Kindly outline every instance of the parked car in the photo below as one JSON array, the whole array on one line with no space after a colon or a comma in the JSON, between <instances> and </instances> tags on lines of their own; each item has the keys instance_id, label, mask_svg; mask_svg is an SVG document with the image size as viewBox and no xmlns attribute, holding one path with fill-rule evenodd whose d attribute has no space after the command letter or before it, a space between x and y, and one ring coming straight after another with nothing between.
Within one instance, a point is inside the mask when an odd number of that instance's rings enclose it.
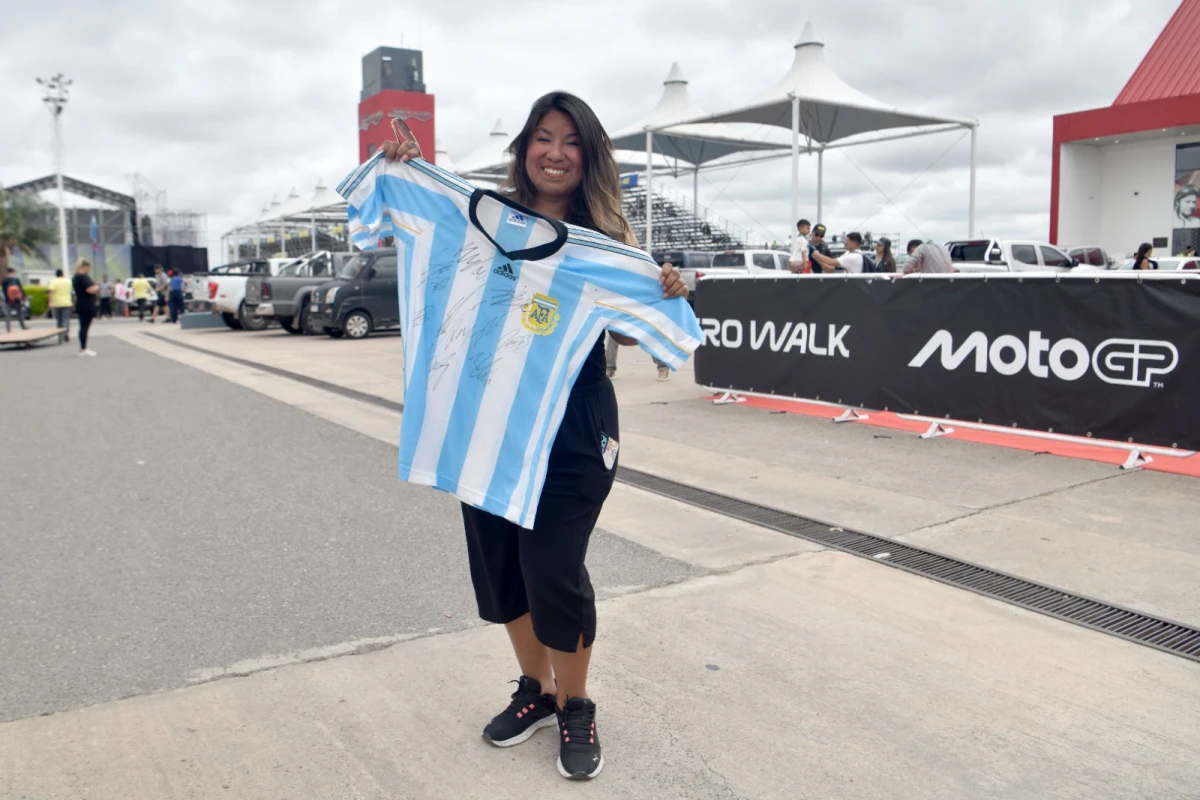
<instances>
[{"instance_id":1,"label":"parked car","mask_svg":"<svg viewBox=\"0 0 1200 800\"><path fill-rule=\"evenodd\" d=\"M251 275L247 281L244 301L249 314L278 322L283 329L292 334L305 334L314 332L309 323L311 295L317 287L336 278L344 266L357 253L334 253L322 251L283 267L277 276L261 275Z\"/></svg>"},{"instance_id":2,"label":"parked car","mask_svg":"<svg viewBox=\"0 0 1200 800\"><path fill-rule=\"evenodd\" d=\"M681 268L681 276L692 292L696 291L698 280L706 276L758 274L776 274L779 270L786 271L788 267L789 253L781 251L763 250L725 250L713 254L711 262L707 267L689 270Z\"/></svg>"},{"instance_id":3,"label":"parked car","mask_svg":"<svg viewBox=\"0 0 1200 800\"><path fill-rule=\"evenodd\" d=\"M964 273L1023 272L1063 272L1080 265L1078 261L1070 257L1057 247L1046 243L1025 241L976 240L962 240L946 242L955 270Z\"/></svg>"},{"instance_id":4,"label":"parked car","mask_svg":"<svg viewBox=\"0 0 1200 800\"><path fill-rule=\"evenodd\" d=\"M244 303L247 280L250 275L275 275L284 267L298 259L258 259L235 262L212 270L208 273L208 297L214 312L221 314L225 323L232 329L239 330L243 329L255 331L264 330L270 323L269 319L255 316L248 313Z\"/></svg>"},{"instance_id":5,"label":"parked car","mask_svg":"<svg viewBox=\"0 0 1200 800\"><path fill-rule=\"evenodd\" d=\"M679 269L684 280L693 289L695 280L694 274L696 270L703 270L710 267L714 256L713 252L697 251L673 250L675 251L657 251L652 253L652 257L659 266L668 263Z\"/></svg>"},{"instance_id":6,"label":"parked car","mask_svg":"<svg viewBox=\"0 0 1200 800\"><path fill-rule=\"evenodd\" d=\"M1200 257L1165 257L1150 259L1158 264L1158 271L1200 271ZM1134 266L1134 260L1129 260L1119 265L1114 269L1123 271L1127 270L1132 271Z\"/></svg>"},{"instance_id":7,"label":"parked car","mask_svg":"<svg viewBox=\"0 0 1200 800\"><path fill-rule=\"evenodd\" d=\"M1112 269L1115 265L1115 260L1100 246L1077 246L1066 249L1066 255L1079 262L1079 266L1088 266L1101 269Z\"/></svg>"},{"instance_id":8,"label":"parked car","mask_svg":"<svg viewBox=\"0 0 1200 800\"><path fill-rule=\"evenodd\" d=\"M354 339L367 338L373 331L399 325L399 305L396 249L381 248L376 250L359 253L345 263L336 280L325 283L313 290L308 308L310 326L336 338L343 336Z\"/></svg>"}]
</instances>

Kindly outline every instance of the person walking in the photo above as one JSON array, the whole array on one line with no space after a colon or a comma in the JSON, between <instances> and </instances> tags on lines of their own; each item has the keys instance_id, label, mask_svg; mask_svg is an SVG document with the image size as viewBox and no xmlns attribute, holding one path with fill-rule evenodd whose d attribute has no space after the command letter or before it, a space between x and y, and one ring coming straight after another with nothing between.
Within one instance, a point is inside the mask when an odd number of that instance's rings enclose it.
<instances>
[{"instance_id":1,"label":"person walking","mask_svg":"<svg viewBox=\"0 0 1200 800\"><path fill-rule=\"evenodd\" d=\"M171 270L169 281L169 321L177 324L183 311L184 303L184 279L182 275L174 270Z\"/></svg>"},{"instance_id":2,"label":"person walking","mask_svg":"<svg viewBox=\"0 0 1200 800\"><path fill-rule=\"evenodd\" d=\"M142 273L138 273L131 283L131 288L133 295L133 299L137 309L139 322L144 321L146 307L150 291L150 283L143 277ZM153 324L153 315L150 320Z\"/></svg>"},{"instance_id":3,"label":"person walking","mask_svg":"<svg viewBox=\"0 0 1200 800\"><path fill-rule=\"evenodd\" d=\"M48 286L49 296L49 306L53 314L57 327L64 330L64 340L69 342L70 324L73 301L72 296L72 282L65 277L62 268L55 271L56 277L50 281Z\"/></svg>"},{"instance_id":4,"label":"person walking","mask_svg":"<svg viewBox=\"0 0 1200 800\"><path fill-rule=\"evenodd\" d=\"M555 437L534 526L531 530L465 504L462 508L471 575L480 616L487 621L505 625L521 673L509 705L483 729L484 740L503 748L527 741L539 728L557 726L559 738L558 772L577 781L596 777L604 765L596 723L596 705L588 693L587 679L596 631L596 597L584 562L589 538L613 483L617 461L618 409L612 384L605 375L604 346L599 336L570 390L563 421ZM547 217L588 228L634 246L636 241L621 208L619 180L610 140L592 109L577 96L555 91L536 101L524 126L510 147L513 157L502 190L510 199ZM688 291L677 268L665 263L659 275L664 297L686 297ZM382 148L387 158L406 160L421 155L415 143L384 142ZM609 332L620 345L632 345L636 340Z\"/></svg>"},{"instance_id":5,"label":"person walking","mask_svg":"<svg viewBox=\"0 0 1200 800\"><path fill-rule=\"evenodd\" d=\"M890 239L882 237L875 243L876 257L876 272L883 273L896 273L897 265L893 253Z\"/></svg>"},{"instance_id":6,"label":"person walking","mask_svg":"<svg viewBox=\"0 0 1200 800\"><path fill-rule=\"evenodd\" d=\"M99 304L98 317L112 318L113 315L112 310L114 287L107 275L103 275L98 291Z\"/></svg>"},{"instance_id":7,"label":"person walking","mask_svg":"<svg viewBox=\"0 0 1200 800\"><path fill-rule=\"evenodd\" d=\"M1153 260L1153 246L1149 243L1142 243L1139 247L1134 260L1133 270L1158 270L1158 263Z\"/></svg>"},{"instance_id":8,"label":"person walking","mask_svg":"<svg viewBox=\"0 0 1200 800\"><path fill-rule=\"evenodd\" d=\"M151 322L155 322L161 313L165 322L168 316L168 308L170 285L169 277L160 265L154 265L153 285L156 295L151 317Z\"/></svg>"},{"instance_id":9,"label":"person walking","mask_svg":"<svg viewBox=\"0 0 1200 800\"><path fill-rule=\"evenodd\" d=\"M923 273L954 273L952 258L947 248L942 244L915 239L910 241L907 246L908 259L905 265L904 274Z\"/></svg>"},{"instance_id":10,"label":"person walking","mask_svg":"<svg viewBox=\"0 0 1200 800\"><path fill-rule=\"evenodd\" d=\"M6 332L11 332L12 316L16 317L22 330L27 328L24 318L24 307L25 295L23 286L14 267L8 267L5 276L0 284L5 313Z\"/></svg>"},{"instance_id":11,"label":"person walking","mask_svg":"<svg viewBox=\"0 0 1200 800\"><path fill-rule=\"evenodd\" d=\"M79 320L79 330L80 356L96 357L97 353L88 348L88 335L90 327L97 313L97 295L100 287L90 277L91 263L85 259L80 259L77 263L72 283L75 295L75 310Z\"/></svg>"}]
</instances>

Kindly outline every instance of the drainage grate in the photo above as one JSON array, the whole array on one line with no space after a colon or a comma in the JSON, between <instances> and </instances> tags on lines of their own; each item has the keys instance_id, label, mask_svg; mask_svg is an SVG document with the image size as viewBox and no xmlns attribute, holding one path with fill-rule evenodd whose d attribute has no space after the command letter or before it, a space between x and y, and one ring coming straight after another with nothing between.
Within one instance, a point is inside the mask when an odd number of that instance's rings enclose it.
<instances>
[{"instance_id":1,"label":"drainage grate","mask_svg":"<svg viewBox=\"0 0 1200 800\"><path fill-rule=\"evenodd\" d=\"M144 335L159 341L258 370L299 382L352 399L400 412L404 410L403 404L374 395L358 391L298 373L206 349L182 342L157 334L145 332Z\"/></svg>"},{"instance_id":2,"label":"drainage grate","mask_svg":"<svg viewBox=\"0 0 1200 800\"><path fill-rule=\"evenodd\" d=\"M707 510L804 539L967 590L1182 657L1200 662L1200 629L1114 605L882 537L831 526L818 521L677 482L626 467L619 467L617 481ZM402 412L403 404L289 371L201 348L147 332L148 336L164 342L303 383L359 401Z\"/></svg>"},{"instance_id":3,"label":"drainage grate","mask_svg":"<svg viewBox=\"0 0 1200 800\"><path fill-rule=\"evenodd\" d=\"M1200 662L1200 629L1128 609L885 538L836 527L797 515L690 486L626 467L620 467L618 477L621 482L714 512L804 539L1012 604L1176 655Z\"/></svg>"}]
</instances>

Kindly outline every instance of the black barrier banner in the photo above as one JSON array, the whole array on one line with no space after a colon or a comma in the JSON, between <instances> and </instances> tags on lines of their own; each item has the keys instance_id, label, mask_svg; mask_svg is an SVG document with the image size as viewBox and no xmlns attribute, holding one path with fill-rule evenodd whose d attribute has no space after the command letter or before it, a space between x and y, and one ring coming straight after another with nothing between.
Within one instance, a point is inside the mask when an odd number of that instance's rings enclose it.
<instances>
[{"instance_id":1,"label":"black barrier banner","mask_svg":"<svg viewBox=\"0 0 1200 800\"><path fill-rule=\"evenodd\" d=\"M1200 281L1026 278L1017 279L741 279L704 281L694 300L704 339L695 357L696 382L704 386L834 402L857 407L950 418L1095 438L1200 450Z\"/></svg>"}]
</instances>

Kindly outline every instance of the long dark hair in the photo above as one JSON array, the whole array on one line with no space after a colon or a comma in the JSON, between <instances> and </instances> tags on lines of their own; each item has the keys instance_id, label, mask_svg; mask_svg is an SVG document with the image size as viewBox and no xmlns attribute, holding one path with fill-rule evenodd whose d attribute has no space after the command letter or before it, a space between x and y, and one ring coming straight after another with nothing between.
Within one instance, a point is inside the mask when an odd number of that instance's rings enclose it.
<instances>
[{"instance_id":1,"label":"long dark hair","mask_svg":"<svg viewBox=\"0 0 1200 800\"><path fill-rule=\"evenodd\" d=\"M1149 259L1149 254L1153 248L1150 243L1143 243L1139 246L1134 262L1134 269L1145 269L1149 266L1156 268L1157 265Z\"/></svg>"},{"instance_id":2,"label":"long dark hair","mask_svg":"<svg viewBox=\"0 0 1200 800\"><path fill-rule=\"evenodd\" d=\"M568 92L556 91L542 96L533 104L526 123L509 148L514 157L506 180L501 188L513 196L516 201L528 206L533 205L537 192L524 167L529 144L539 123L548 112L557 110L571 118L577 131L583 158L583 179L570 199L566 222L598 231L619 241L635 245L636 241L622 211L618 169L612 154L612 142L592 109L582 100Z\"/></svg>"},{"instance_id":3,"label":"long dark hair","mask_svg":"<svg viewBox=\"0 0 1200 800\"><path fill-rule=\"evenodd\" d=\"M886 239L880 239L876 244L883 247L883 253L877 266L879 272L886 273L895 273L897 265L893 255L890 240Z\"/></svg>"}]
</instances>

